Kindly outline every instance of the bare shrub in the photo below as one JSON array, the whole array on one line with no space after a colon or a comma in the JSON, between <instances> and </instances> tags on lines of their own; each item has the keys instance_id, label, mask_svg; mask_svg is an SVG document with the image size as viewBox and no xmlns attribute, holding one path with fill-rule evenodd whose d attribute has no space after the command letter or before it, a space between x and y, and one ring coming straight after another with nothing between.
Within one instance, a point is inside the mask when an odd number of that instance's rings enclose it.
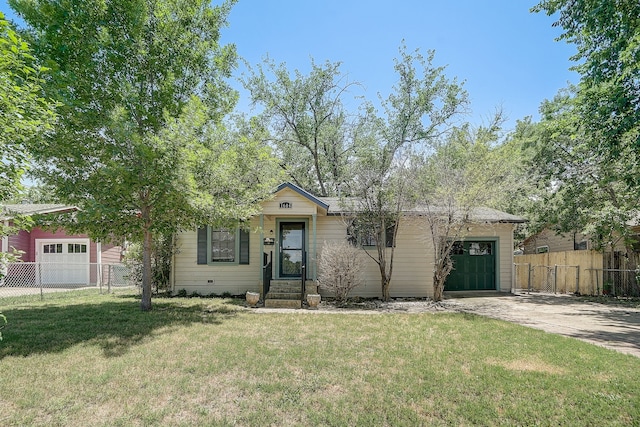
<instances>
[{"instance_id":1,"label":"bare shrub","mask_svg":"<svg viewBox=\"0 0 640 427\"><path fill-rule=\"evenodd\" d=\"M336 303L340 305L345 303L351 291L358 286L362 285L363 281L362 277L364 264L361 250L344 241L339 242L324 242L318 263L319 271L318 283L319 287L332 293L336 299Z\"/></svg>"}]
</instances>

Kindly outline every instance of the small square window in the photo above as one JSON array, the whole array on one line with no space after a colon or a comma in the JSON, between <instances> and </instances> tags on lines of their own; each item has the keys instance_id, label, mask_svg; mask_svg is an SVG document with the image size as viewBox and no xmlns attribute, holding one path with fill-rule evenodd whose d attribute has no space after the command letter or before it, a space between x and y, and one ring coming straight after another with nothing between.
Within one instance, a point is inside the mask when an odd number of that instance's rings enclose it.
<instances>
[{"instance_id":1,"label":"small square window","mask_svg":"<svg viewBox=\"0 0 640 427\"><path fill-rule=\"evenodd\" d=\"M457 241L453 243L451 250L451 255L463 255L464 253L464 246L463 242L459 241Z\"/></svg>"}]
</instances>

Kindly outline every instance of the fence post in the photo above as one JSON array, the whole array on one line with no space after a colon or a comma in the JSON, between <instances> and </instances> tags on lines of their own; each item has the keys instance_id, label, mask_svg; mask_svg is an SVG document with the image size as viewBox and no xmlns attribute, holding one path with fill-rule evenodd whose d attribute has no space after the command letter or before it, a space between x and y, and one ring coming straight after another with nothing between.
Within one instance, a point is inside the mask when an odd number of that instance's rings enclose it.
<instances>
[{"instance_id":1,"label":"fence post","mask_svg":"<svg viewBox=\"0 0 640 427\"><path fill-rule=\"evenodd\" d=\"M532 268L531 263L528 263L528 292L531 293L532 289L531 280L532 272Z\"/></svg>"},{"instance_id":2,"label":"fence post","mask_svg":"<svg viewBox=\"0 0 640 427\"><path fill-rule=\"evenodd\" d=\"M576 266L576 295L580 294L580 284L579 280L580 276L580 265Z\"/></svg>"},{"instance_id":3,"label":"fence post","mask_svg":"<svg viewBox=\"0 0 640 427\"><path fill-rule=\"evenodd\" d=\"M38 263L36 264L37 268L37 276L38 286L40 287L40 291L41 301L43 300L43 295L42 276L41 278L42 272L41 267L41 263Z\"/></svg>"},{"instance_id":4,"label":"fence post","mask_svg":"<svg viewBox=\"0 0 640 427\"><path fill-rule=\"evenodd\" d=\"M110 264L108 264L108 292L110 295L111 291L111 281L112 265Z\"/></svg>"},{"instance_id":5,"label":"fence post","mask_svg":"<svg viewBox=\"0 0 640 427\"><path fill-rule=\"evenodd\" d=\"M553 290L554 294L556 293L557 289L557 278L558 264L554 265L554 277Z\"/></svg>"}]
</instances>

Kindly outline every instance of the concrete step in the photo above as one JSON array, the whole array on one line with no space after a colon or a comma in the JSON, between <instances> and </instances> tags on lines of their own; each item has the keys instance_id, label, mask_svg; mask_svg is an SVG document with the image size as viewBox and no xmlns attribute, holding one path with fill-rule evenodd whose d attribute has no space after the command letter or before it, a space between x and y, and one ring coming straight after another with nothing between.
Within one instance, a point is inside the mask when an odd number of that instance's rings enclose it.
<instances>
[{"instance_id":1,"label":"concrete step","mask_svg":"<svg viewBox=\"0 0 640 427\"><path fill-rule=\"evenodd\" d=\"M302 308L301 302L300 300L276 299L271 299L267 298L265 301L265 308L285 308L298 309Z\"/></svg>"},{"instance_id":2,"label":"concrete step","mask_svg":"<svg viewBox=\"0 0 640 427\"><path fill-rule=\"evenodd\" d=\"M271 290L272 291L268 292L266 297L267 299L271 299L296 300L294 299L300 300L301 298L301 293L299 292L275 292Z\"/></svg>"},{"instance_id":3,"label":"concrete step","mask_svg":"<svg viewBox=\"0 0 640 427\"><path fill-rule=\"evenodd\" d=\"M272 279L271 281L272 285L289 285L293 286L298 285L301 283L301 279L294 279L296 280L289 279L283 280L285 279Z\"/></svg>"},{"instance_id":4,"label":"concrete step","mask_svg":"<svg viewBox=\"0 0 640 427\"><path fill-rule=\"evenodd\" d=\"M269 291L269 292L282 293L300 293L301 291L301 287L299 286L294 287L292 286L270 286Z\"/></svg>"}]
</instances>

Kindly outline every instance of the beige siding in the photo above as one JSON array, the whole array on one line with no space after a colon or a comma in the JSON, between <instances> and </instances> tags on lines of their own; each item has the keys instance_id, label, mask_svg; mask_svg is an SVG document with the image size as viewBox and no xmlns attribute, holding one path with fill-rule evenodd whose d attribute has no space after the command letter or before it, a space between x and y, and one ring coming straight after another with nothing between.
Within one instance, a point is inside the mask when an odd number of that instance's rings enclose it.
<instances>
[{"instance_id":1,"label":"beige siding","mask_svg":"<svg viewBox=\"0 0 640 427\"><path fill-rule=\"evenodd\" d=\"M315 270L316 260L314 255L319 256L325 241L345 241L347 226L341 216L326 216L326 211L310 200L287 188L279 192L275 199L263 203L263 215L251 220L250 249L250 265L197 265L197 231L184 232L176 235L177 252L174 259L172 275L174 293L183 289L190 293L197 292L204 295L229 293L239 295L249 291L261 292L262 288L262 251L273 254L274 268L274 278L277 278L277 255L278 245L268 246L260 245L264 236L278 240L278 220L305 220L308 224L308 274L311 278ZM423 218L402 218L397 238L390 291L391 297L427 297L433 294L432 278L434 250ZM488 238L499 242L499 282L501 290L507 291L511 289L513 269L513 241L511 224L475 225L466 238ZM381 297L381 280L377 262L364 254L366 266L364 285L354 291L353 295L365 297ZM316 219L316 245L313 239L314 215ZM280 207L280 202L290 202L289 208ZM377 252L373 248L369 253L377 259ZM392 248L387 248L389 257Z\"/></svg>"},{"instance_id":2,"label":"beige siding","mask_svg":"<svg viewBox=\"0 0 640 427\"><path fill-rule=\"evenodd\" d=\"M261 261L259 234L252 232L250 236L250 256L249 265L197 265L197 235L196 231L177 233L176 240L177 252L174 259L172 276L173 280L173 291L177 292L183 289L190 293L197 292L204 295L215 294L219 295L228 292L234 295L242 294L248 291L260 291ZM258 218L251 220L251 226L254 231L259 225Z\"/></svg>"}]
</instances>

